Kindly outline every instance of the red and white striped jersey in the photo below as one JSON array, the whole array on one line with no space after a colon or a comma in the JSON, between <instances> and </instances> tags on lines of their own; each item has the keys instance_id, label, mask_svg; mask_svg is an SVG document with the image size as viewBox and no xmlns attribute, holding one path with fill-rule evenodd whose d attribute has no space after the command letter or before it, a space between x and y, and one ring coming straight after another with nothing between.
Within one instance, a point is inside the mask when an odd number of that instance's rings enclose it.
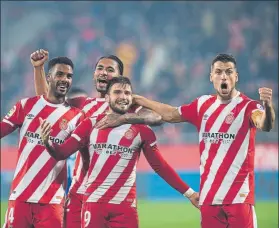
<instances>
[{"instance_id":1,"label":"red and white striped jersey","mask_svg":"<svg viewBox=\"0 0 279 228\"><path fill-rule=\"evenodd\" d=\"M100 129L94 128L96 122L102 119L106 115L103 114L96 117L88 118L83 121L66 141L60 145L53 145L47 150L55 157L62 160L70 156L81 148L88 148L90 156L89 168L87 172L86 185L85 183L86 190L83 196L83 200L89 202L93 202L119 204L127 204L136 208L136 166L140 155L140 151L142 150L148 162L156 173L162 177L167 183L182 194L188 191L189 187L168 164L163 158L160 153L156 143L156 138L154 133L151 128L145 125L135 124L136 125L127 124L113 128Z\"/></svg>"},{"instance_id":2,"label":"red and white striped jersey","mask_svg":"<svg viewBox=\"0 0 279 228\"><path fill-rule=\"evenodd\" d=\"M77 152L75 164L73 174L73 178L70 189L70 193L73 194L84 194L86 189L85 182L86 184L86 177L88 164L88 156L90 156L85 153L81 153L84 155L82 157L80 152ZM86 117L98 116L98 115L108 111L109 107L109 105L105 100L105 98L87 98L84 104L83 111L84 112ZM133 106L129 112L138 112L142 107L143 106Z\"/></svg>"},{"instance_id":3,"label":"red and white striped jersey","mask_svg":"<svg viewBox=\"0 0 279 228\"><path fill-rule=\"evenodd\" d=\"M72 194L77 194L75 193L81 194L83 195L86 189L85 187L87 170L88 165L87 165L89 154L83 153L82 154L78 151L76 155L76 159L73 172L73 177L69 192ZM87 98L85 101L84 106L82 109L86 117L96 116L99 114L103 113L108 110L109 105L108 104L105 100L105 98ZM82 199L82 195L78 198Z\"/></svg>"},{"instance_id":4,"label":"red and white striped jersey","mask_svg":"<svg viewBox=\"0 0 279 228\"><path fill-rule=\"evenodd\" d=\"M156 145L156 138L154 133L150 128L145 125L133 125L127 124L114 128L109 128L101 130L94 128L96 117L84 120L88 122L82 124L87 127L87 130L80 128L71 135L84 145L89 144L90 162L85 188L86 186L86 191L84 195L87 202L102 202L118 204L123 203L127 203L136 206L136 167L142 146L146 151Z\"/></svg>"},{"instance_id":5,"label":"red and white striped jersey","mask_svg":"<svg viewBox=\"0 0 279 228\"><path fill-rule=\"evenodd\" d=\"M17 200L34 203L60 204L64 197L67 177L67 173L65 161L58 162L49 155L42 142L40 135L40 123L39 118L46 119L52 126L52 131L50 137L51 141L55 144L62 144L64 141L84 118L84 114L78 109L70 106L66 103L60 104L55 104L48 102L43 96L21 99L4 118L1 124L1 137L7 135L19 127L19 144L17 164L11 188L11 192L9 200Z\"/></svg>"},{"instance_id":6,"label":"red and white striped jersey","mask_svg":"<svg viewBox=\"0 0 279 228\"><path fill-rule=\"evenodd\" d=\"M187 105L180 106L178 109L184 120L193 124L197 127L199 134L200 162L200 205L245 203L254 204L254 165L256 128L251 119L251 113L257 110L263 111L263 107L256 101L250 99L243 94L239 93L229 103L223 103L214 95L205 95L198 98L191 103Z\"/></svg>"}]
</instances>

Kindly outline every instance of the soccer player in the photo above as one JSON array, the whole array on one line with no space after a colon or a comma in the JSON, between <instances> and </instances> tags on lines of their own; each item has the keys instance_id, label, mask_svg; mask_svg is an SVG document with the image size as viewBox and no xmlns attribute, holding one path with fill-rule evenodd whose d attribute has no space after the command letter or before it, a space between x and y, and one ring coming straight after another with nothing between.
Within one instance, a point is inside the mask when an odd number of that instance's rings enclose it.
<instances>
[{"instance_id":1,"label":"soccer player","mask_svg":"<svg viewBox=\"0 0 279 228\"><path fill-rule=\"evenodd\" d=\"M67 103L72 106L74 107L78 107L80 103L81 99L87 98L88 96L88 94L82 89L76 87L72 87L67 94L66 99ZM68 158L66 162L67 168L67 182L66 195L68 192L72 182L74 169L76 158L76 153L75 153Z\"/></svg>"},{"instance_id":2,"label":"soccer player","mask_svg":"<svg viewBox=\"0 0 279 228\"><path fill-rule=\"evenodd\" d=\"M198 193L196 193L187 185L180 178L161 156L156 141L155 133L147 125L137 124L127 124L113 128L108 128L101 130L94 128L95 123L106 114L102 114L95 117L88 118L80 124L67 141L60 145L54 145L49 139L49 135L52 130L51 124L46 121L41 119L41 130L42 138L50 155L59 161L67 158L81 148L88 147L90 154L90 160L89 169L87 174L86 189L84 196L85 202L82 209L82 227L91 227L98 228L107 227L138 228L138 217L136 207L136 166L142 149L149 163L152 167L165 181L182 194L190 199L194 206L198 206ZM111 79L108 83L107 94L105 99L109 105L109 113L125 114L129 109L132 103L132 89L130 81L127 77L118 77Z\"/></svg>"},{"instance_id":3,"label":"soccer player","mask_svg":"<svg viewBox=\"0 0 279 228\"><path fill-rule=\"evenodd\" d=\"M6 213L5 228L11 227L62 228L64 198L66 183L66 177L67 173L65 161L57 161L50 156L41 140L39 132L39 118L43 118L52 124L53 128L49 139L55 144L62 144L69 135L77 126L81 121L84 115L79 109L71 107L65 101L65 97L72 84L73 71L74 66L71 60L66 57L58 57L49 61L47 78L49 85L48 93L45 95L28 98L20 100L10 111L1 122L1 138L9 134L19 127L19 139L18 160L11 188L7 212Z\"/></svg>"},{"instance_id":4,"label":"soccer player","mask_svg":"<svg viewBox=\"0 0 279 228\"><path fill-rule=\"evenodd\" d=\"M107 56L103 56L97 61L93 75L93 79L98 94L98 98L86 98L82 97L77 98L73 103L72 100L66 100L71 104L75 104L78 108L82 109L86 116L88 117L100 114L108 110L109 105L105 100L106 89L108 81L113 78L123 75L124 67L123 62L116 56L111 55ZM85 185L86 182L85 177L87 170L87 158L86 153L83 153L83 158L80 153L77 153L72 183L67 198L64 222L64 226L70 228L79 228L81 223L81 217L82 199L86 188ZM30 57L32 65L34 66L34 74L35 90L37 95L46 94L48 90L48 86L44 74L44 63L48 58L49 53L45 50L41 49L32 53ZM152 125L158 125L161 121L161 116L147 109L139 107L132 107L129 112L123 115L125 123L142 123Z\"/></svg>"},{"instance_id":5,"label":"soccer player","mask_svg":"<svg viewBox=\"0 0 279 228\"><path fill-rule=\"evenodd\" d=\"M256 128L265 131L270 131L274 124L275 118L275 114L272 103L272 90L269 88L259 88L259 98L263 103L263 107L258 101L252 100L236 89L236 84L238 80L236 61L233 56L225 54L220 54L212 60L210 78L216 91L216 95L204 95L196 99L191 103L176 107L156 102L140 96L135 96L134 99L136 103L153 110L160 114L164 121L173 123L184 122L189 122L197 127L199 134L200 162L200 173L201 177L200 186L201 224L203 228L226 228L224 227L237 228L241 227L250 228L255 228L257 224L254 208L254 168L255 142ZM108 126L114 125L106 123L105 125ZM119 119L116 124L121 124Z\"/></svg>"}]
</instances>

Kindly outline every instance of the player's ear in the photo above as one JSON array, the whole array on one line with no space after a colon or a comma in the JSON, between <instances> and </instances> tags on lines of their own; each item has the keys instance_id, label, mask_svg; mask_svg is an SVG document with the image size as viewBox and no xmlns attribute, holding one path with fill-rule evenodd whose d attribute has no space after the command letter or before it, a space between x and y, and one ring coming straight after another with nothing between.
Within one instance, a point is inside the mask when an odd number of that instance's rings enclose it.
<instances>
[{"instance_id":1,"label":"player's ear","mask_svg":"<svg viewBox=\"0 0 279 228\"><path fill-rule=\"evenodd\" d=\"M210 74L210 82L213 82L212 75L211 71Z\"/></svg>"},{"instance_id":2,"label":"player's ear","mask_svg":"<svg viewBox=\"0 0 279 228\"><path fill-rule=\"evenodd\" d=\"M49 83L50 81L51 74L49 72L46 77L47 82Z\"/></svg>"},{"instance_id":3,"label":"player's ear","mask_svg":"<svg viewBox=\"0 0 279 228\"><path fill-rule=\"evenodd\" d=\"M236 73L236 82L238 82L238 73Z\"/></svg>"}]
</instances>

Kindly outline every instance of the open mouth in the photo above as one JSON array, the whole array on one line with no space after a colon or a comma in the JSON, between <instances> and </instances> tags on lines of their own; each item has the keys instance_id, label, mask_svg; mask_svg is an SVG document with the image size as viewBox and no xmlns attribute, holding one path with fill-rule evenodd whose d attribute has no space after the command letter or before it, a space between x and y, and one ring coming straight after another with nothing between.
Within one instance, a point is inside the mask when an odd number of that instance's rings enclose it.
<instances>
[{"instance_id":1,"label":"open mouth","mask_svg":"<svg viewBox=\"0 0 279 228\"><path fill-rule=\"evenodd\" d=\"M222 91L224 88L224 90L228 88L228 85L226 83L222 83L221 86Z\"/></svg>"},{"instance_id":2,"label":"open mouth","mask_svg":"<svg viewBox=\"0 0 279 228\"><path fill-rule=\"evenodd\" d=\"M98 79L97 81L99 85L99 86L104 87L106 87L108 83L108 81L104 79Z\"/></svg>"},{"instance_id":3,"label":"open mouth","mask_svg":"<svg viewBox=\"0 0 279 228\"><path fill-rule=\"evenodd\" d=\"M229 92L228 84L226 83L221 83L220 89L221 87L221 93L224 94L228 94Z\"/></svg>"},{"instance_id":4,"label":"open mouth","mask_svg":"<svg viewBox=\"0 0 279 228\"><path fill-rule=\"evenodd\" d=\"M56 87L62 92L66 92L68 89L69 85L67 84L60 84Z\"/></svg>"},{"instance_id":5,"label":"open mouth","mask_svg":"<svg viewBox=\"0 0 279 228\"><path fill-rule=\"evenodd\" d=\"M130 104L129 103L128 101L123 101L125 100L116 102L117 106L118 104L119 106L124 108L125 107Z\"/></svg>"}]
</instances>

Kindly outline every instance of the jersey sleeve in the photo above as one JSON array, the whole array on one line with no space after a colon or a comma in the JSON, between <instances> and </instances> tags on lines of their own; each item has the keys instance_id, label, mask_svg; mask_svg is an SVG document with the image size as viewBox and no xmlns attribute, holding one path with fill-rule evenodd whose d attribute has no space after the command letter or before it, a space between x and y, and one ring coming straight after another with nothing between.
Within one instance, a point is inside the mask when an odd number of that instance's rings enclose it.
<instances>
[{"instance_id":1,"label":"jersey sleeve","mask_svg":"<svg viewBox=\"0 0 279 228\"><path fill-rule=\"evenodd\" d=\"M157 143L156 135L155 134L152 129L148 126L144 125L141 130L141 135L143 142L143 149L145 150L156 145Z\"/></svg>"},{"instance_id":2,"label":"jersey sleeve","mask_svg":"<svg viewBox=\"0 0 279 228\"><path fill-rule=\"evenodd\" d=\"M181 106L178 107L178 111L179 113L185 121L194 124L196 126L197 126L198 116L198 99L196 99L189 104L185 104Z\"/></svg>"},{"instance_id":3,"label":"jersey sleeve","mask_svg":"<svg viewBox=\"0 0 279 228\"><path fill-rule=\"evenodd\" d=\"M25 116L24 113L22 106L20 101L14 105L14 106L7 114L4 118L3 121L8 123L13 126L17 127L21 127L24 121Z\"/></svg>"},{"instance_id":4,"label":"jersey sleeve","mask_svg":"<svg viewBox=\"0 0 279 228\"><path fill-rule=\"evenodd\" d=\"M259 103L261 102L255 101L254 100L252 101L248 104L247 111L247 115L248 117L252 127L255 127L255 121L258 116L262 116L262 115L264 111L264 107Z\"/></svg>"},{"instance_id":5,"label":"jersey sleeve","mask_svg":"<svg viewBox=\"0 0 279 228\"><path fill-rule=\"evenodd\" d=\"M89 141L90 133L90 132L94 126L96 122L96 119L94 118L87 118L83 120L73 132L71 135L71 137L74 137L79 143L82 147L88 146L87 145Z\"/></svg>"},{"instance_id":6,"label":"jersey sleeve","mask_svg":"<svg viewBox=\"0 0 279 228\"><path fill-rule=\"evenodd\" d=\"M143 147L143 151L148 162L154 171L162 178L172 187L182 194L184 194L189 188L189 186L185 183L183 181L175 171L165 160L160 153L159 149L156 142L156 137L153 131L148 127L143 132L142 137L144 141Z\"/></svg>"}]
</instances>

